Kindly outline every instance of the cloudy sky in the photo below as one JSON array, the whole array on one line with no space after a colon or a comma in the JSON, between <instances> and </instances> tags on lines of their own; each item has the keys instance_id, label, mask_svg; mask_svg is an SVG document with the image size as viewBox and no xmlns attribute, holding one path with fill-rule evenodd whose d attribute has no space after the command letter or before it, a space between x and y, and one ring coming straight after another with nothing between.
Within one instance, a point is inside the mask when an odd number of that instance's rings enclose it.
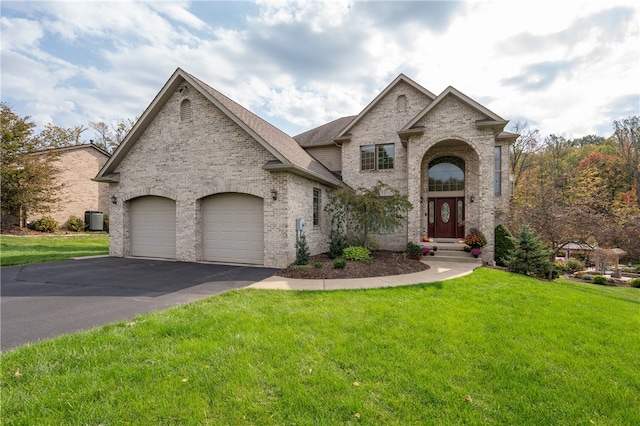
<instances>
[{"instance_id":1,"label":"cloudy sky","mask_svg":"<svg viewBox=\"0 0 640 426\"><path fill-rule=\"evenodd\" d=\"M178 66L189 72L293 136L341 116L357 114L401 72L437 95L450 84L511 122L526 121L544 136L552 133L570 138L593 134L610 136L613 120L640 114L640 8L637 1L615 0L582 2L556 0L480 2L284 1L245 2L189 1L121 2L1 1L1 99L22 116L30 116L40 127L49 122L66 127L139 116Z\"/></svg>"}]
</instances>

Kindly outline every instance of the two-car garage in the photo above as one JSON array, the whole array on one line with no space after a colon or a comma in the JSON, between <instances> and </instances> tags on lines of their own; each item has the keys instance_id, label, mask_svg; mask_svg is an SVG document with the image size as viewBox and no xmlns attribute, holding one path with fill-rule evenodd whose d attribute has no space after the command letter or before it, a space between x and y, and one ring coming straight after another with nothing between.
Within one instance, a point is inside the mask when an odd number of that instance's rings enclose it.
<instances>
[{"instance_id":1,"label":"two-car garage","mask_svg":"<svg viewBox=\"0 0 640 426\"><path fill-rule=\"evenodd\" d=\"M262 265L264 261L264 228L263 199L251 195L236 193L220 193L200 200L200 222L199 227L201 234L201 259L205 261ZM176 202L172 199L155 196L144 196L130 200L131 256L176 259ZM196 241L182 243L200 245Z\"/></svg>"}]
</instances>

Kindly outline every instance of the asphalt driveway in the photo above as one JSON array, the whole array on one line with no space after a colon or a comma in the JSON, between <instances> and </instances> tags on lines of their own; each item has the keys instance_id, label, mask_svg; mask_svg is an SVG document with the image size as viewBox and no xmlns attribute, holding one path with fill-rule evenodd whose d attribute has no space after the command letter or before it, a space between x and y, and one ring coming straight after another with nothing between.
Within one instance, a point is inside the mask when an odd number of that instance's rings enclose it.
<instances>
[{"instance_id":1,"label":"asphalt driveway","mask_svg":"<svg viewBox=\"0 0 640 426\"><path fill-rule=\"evenodd\" d=\"M2 351L25 344L133 317L141 313L162 309L193 301L230 290L244 287L273 275L278 270L269 268L204 264L153 260L102 257L96 258L0 268L1 285L0 294L0 347Z\"/></svg>"}]
</instances>

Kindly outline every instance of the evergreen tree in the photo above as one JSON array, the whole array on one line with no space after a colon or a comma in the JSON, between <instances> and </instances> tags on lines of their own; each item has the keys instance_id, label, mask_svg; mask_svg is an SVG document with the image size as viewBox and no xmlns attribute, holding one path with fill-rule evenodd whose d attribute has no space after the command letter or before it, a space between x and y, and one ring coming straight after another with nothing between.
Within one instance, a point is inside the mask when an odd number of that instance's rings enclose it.
<instances>
[{"instance_id":1,"label":"evergreen tree","mask_svg":"<svg viewBox=\"0 0 640 426\"><path fill-rule=\"evenodd\" d=\"M553 253L551 249L539 240L528 225L524 224L520 229L517 237L507 237L514 245L513 249L509 251L504 261L509 270L513 272L544 279L545 278L551 279L555 271L555 264L550 260Z\"/></svg>"},{"instance_id":2,"label":"evergreen tree","mask_svg":"<svg viewBox=\"0 0 640 426\"><path fill-rule=\"evenodd\" d=\"M497 266L506 266L504 259L507 257L509 252L514 249L514 244L510 238L508 237L512 237L511 233L504 225L500 224L495 229L495 258Z\"/></svg>"},{"instance_id":3,"label":"evergreen tree","mask_svg":"<svg viewBox=\"0 0 640 426\"><path fill-rule=\"evenodd\" d=\"M301 232L299 237L296 243L296 254L295 265L307 265L309 262L310 254L310 250L305 236L303 232Z\"/></svg>"}]
</instances>

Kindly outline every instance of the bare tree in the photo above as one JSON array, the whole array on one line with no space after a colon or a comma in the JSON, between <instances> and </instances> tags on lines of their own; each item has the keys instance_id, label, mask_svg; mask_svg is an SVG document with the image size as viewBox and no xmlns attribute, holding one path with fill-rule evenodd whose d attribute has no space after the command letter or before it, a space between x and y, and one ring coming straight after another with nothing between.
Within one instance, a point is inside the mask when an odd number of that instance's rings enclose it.
<instances>
[{"instance_id":1,"label":"bare tree","mask_svg":"<svg viewBox=\"0 0 640 426\"><path fill-rule=\"evenodd\" d=\"M77 145L81 144L80 138L82 133L88 129L82 125L69 128L64 128L48 123L45 127L35 138L39 150Z\"/></svg>"},{"instance_id":2,"label":"bare tree","mask_svg":"<svg viewBox=\"0 0 640 426\"><path fill-rule=\"evenodd\" d=\"M520 135L511 147L510 154L510 164L514 179L514 189L517 187L524 172L530 168L532 164L532 155L540 149L539 132L537 129L531 129L528 123L517 121L513 128L513 132Z\"/></svg>"},{"instance_id":3,"label":"bare tree","mask_svg":"<svg viewBox=\"0 0 640 426\"><path fill-rule=\"evenodd\" d=\"M635 183L636 203L640 206L640 116L634 116L618 121L614 121L614 136L617 142L619 148L619 152L629 170L634 176Z\"/></svg>"},{"instance_id":4,"label":"bare tree","mask_svg":"<svg viewBox=\"0 0 640 426\"><path fill-rule=\"evenodd\" d=\"M109 152L113 152L122 142L137 120L137 118L133 120L128 118L126 119L119 119L115 125L116 126L110 126L106 123L102 121L96 122L90 122L89 126L97 132L96 139L92 142Z\"/></svg>"}]
</instances>

